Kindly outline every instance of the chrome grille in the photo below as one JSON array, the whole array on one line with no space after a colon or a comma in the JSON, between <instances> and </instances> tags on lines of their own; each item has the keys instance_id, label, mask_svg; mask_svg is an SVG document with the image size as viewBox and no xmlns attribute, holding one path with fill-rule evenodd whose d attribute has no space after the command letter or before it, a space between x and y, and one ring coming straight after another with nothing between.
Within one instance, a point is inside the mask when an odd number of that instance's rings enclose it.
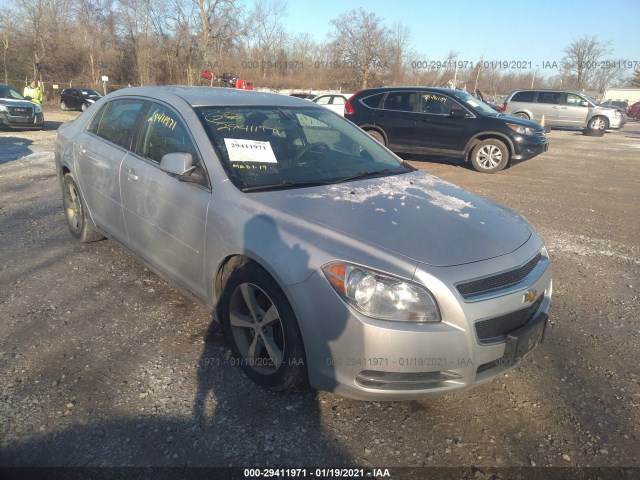
<instances>
[{"instance_id":1,"label":"chrome grille","mask_svg":"<svg viewBox=\"0 0 640 480\"><path fill-rule=\"evenodd\" d=\"M543 257L539 252L535 257L525 264L518 268L487 277L469 281L458 284L456 288L465 300L476 296L489 293L507 288L520 282L526 278L536 267Z\"/></svg>"},{"instance_id":2,"label":"chrome grille","mask_svg":"<svg viewBox=\"0 0 640 480\"><path fill-rule=\"evenodd\" d=\"M544 295L540 295L538 299L531 305L523 309L511 313L480 321L475 323L476 334L481 343L489 343L503 340L507 334L525 325L528 321L532 319L543 301Z\"/></svg>"},{"instance_id":3,"label":"chrome grille","mask_svg":"<svg viewBox=\"0 0 640 480\"><path fill-rule=\"evenodd\" d=\"M32 117L33 115L33 108L31 107L18 107L8 106L7 109L8 110L10 115L12 116L23 117Z\"/></svg>"}]
</instances>

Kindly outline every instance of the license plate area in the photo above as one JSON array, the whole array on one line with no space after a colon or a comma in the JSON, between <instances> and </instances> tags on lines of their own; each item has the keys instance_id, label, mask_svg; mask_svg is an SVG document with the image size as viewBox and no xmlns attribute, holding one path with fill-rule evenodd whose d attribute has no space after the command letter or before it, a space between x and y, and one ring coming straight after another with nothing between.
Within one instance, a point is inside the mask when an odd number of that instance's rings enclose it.
<instances>
[{"instance_id":1,"label":"license plate area","mask_svg":"<svg viewBox=\"0 0 640 480\"><path fill-rule=\"evenodd\" d=\"M528 353L541 343L543 340L548 318L548 315L542 313L533 320L517 330L514 331L507 335L507 340L503 359L509 364L513 365L522 359Z\"/></svg>"}]
</instances>

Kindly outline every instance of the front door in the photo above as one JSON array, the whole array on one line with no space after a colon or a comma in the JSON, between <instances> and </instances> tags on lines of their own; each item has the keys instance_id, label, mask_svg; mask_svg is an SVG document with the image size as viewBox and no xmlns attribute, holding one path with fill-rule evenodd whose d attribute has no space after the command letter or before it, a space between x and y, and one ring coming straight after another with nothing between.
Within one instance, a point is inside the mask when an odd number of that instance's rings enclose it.
<instances>
[{"instance_id":1,"label":"front door","mask_svg":"<svg viewBox=\"0 0 640 480\"><path fill-rule=\"evenodd\" d=\"M129 245L131 249L174 279L185 288L203 298L206 296L205 279L205 236L207 212L211 194L207 178L200 161L200 156L186 125L177 112L164 105L152 103L144 116L133 154L128 154L123 161L120 178L124 216L129 236ZM196 168L186 180L175 177L161 170L160 163L163 156L175 152L191 153Z\"/></svg>"}]
</instances>

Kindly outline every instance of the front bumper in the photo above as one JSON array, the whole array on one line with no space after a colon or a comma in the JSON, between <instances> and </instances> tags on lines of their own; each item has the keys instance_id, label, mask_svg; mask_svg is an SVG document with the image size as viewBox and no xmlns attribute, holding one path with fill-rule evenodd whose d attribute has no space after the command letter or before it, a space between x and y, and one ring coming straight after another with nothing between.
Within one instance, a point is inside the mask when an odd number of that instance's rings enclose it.
<instances>
[{"instance_id":1,"label":"front bumper","mask_svg":"<svg viewBox=\"0 0 640 480\"><path fill-rule=\"evenodd\" d=\"M316 272L304 283L287 287L287 292L297 315L305 343L310 384L315 387L359 400L406 400L467 389L487 381L517 366L517 362L505 361L506 340L480 343L474 323L521 310L527 306L523 299L524 292L537 291L535 310L530 319L529 325L548 311L552 293L551 269L547 268L539 277L526 286L505 295L470 302L464 300L454 287L455 280L475 278L480 274L499 272L525 262L536 254L529 248L523 247L511 255L467 266L418 269L414 280L428 286L438 302L443 318L442 322L430 324L412 324L371 319L354 311L338 297L320 271Z\"/></svg>"},{"instance_id":2,"label":"front bumper","mask_svg":"<svg viewBox=\"0 0 640 480\"><path fill-rule=\"evenodd\" d=\"M529 136L518 135L513 139L514 151L512 158L514 160L526 160L548 151L549 145L548 139L544 133L539 135Z\"/></svg>"},{"instance_id":3,"label":"front bumper","mask_svg":"<svg viewBox=\"0 0 640 480\"><path fill-rule=\"evenodd\" d=\"M0 112L0 123L8 128L15 129L42 129L44 125L44 117L43 113L39 113L32 115L12 115L8 112Z\"/></svg>"}]
</instances>

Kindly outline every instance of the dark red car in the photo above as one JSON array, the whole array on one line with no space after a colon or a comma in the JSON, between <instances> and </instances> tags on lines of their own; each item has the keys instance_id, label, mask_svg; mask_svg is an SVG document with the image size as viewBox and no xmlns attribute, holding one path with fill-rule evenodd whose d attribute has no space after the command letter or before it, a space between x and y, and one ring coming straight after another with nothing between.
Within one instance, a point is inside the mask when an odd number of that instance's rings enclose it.
<instances>
[{"instance_id":1,"label":"dark red car","mask_svg":"<svg viewBox=\"0 0 640 480\"><path fill-rule=\"evenodd\" d=\"M640 120L640 102L636 102L629 107L627 111L627 117L629 118L633 118L637 120Z\"/></svg>"}]
</instances>

